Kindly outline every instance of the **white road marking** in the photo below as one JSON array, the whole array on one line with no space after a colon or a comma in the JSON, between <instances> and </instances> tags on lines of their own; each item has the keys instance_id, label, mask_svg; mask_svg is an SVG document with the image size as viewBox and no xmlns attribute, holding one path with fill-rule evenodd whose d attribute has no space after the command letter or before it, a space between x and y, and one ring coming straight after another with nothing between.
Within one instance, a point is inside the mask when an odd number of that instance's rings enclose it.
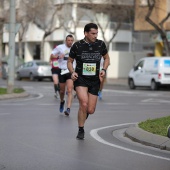
<instances>
[{"instance_id":1,"label":"white road marking","mask_svg":"<svg viewBox=\"0 0 170 170\"><path fill-rule=\"evenodd\" d=\"M134 94L134 92L121 90L117 90L107 89L103 89L103 91L111 93L110 92L122 93L127 94Z\"/></svg>"},{"instance_id":2,"label":"white road marking","mask_svg":"<svg viewBox=\"0 0 170 170\"><path fill-rule=\"evenodd\" d=\"M37 100L45 96L41 93L36 94L39 95L37 97L29 98L24 98L20 101L24 101L35 100L36 99ZM17 100L17 103L19 100L21 99Z\"/></svg>"},{"instance_id":3,"label":"white road marking","mask_svg":"<svg viewBox=\"0 0 170 170\"><path fill-rule=\"evenodd\" d=\"M170 161L170 158L162 157L163 156L158 156L146 153L140 151L134 150L127 148L117 145L110 143L101 138L98 134L98 131L109 128L114 127L128 125L137 124L135 123L124 123L126 124L121 124L109 126L103 127L96 129L94 129L90 131L90 135L99 142L104 144L107 145L120 149L127 151L128 151L139 154L147 156L156 158Z\"/></svg>"},{"instance_id":4,"label":"white road marking","mask_svg":"<svg viewBox=\"0 0 170 170\"><path fill-rule=\"evenodd\" d=\"M141 105L160 105L160 103L138 103Z\"/></svg>"},{"instance_id":5,"label":"white road marking","mask_svg":"<svg viewBox=\"0 0 170 170\"><path fill-rule=\"evenodd\" d=\"M157 99L149 98L151 99L147 99L140 101L142 102L146 102L159 103L170 103L170 101L169 100Z\"/></svg>"},{"instance_id":6,"label":"white road marking","mask_svg":"<svg viewBox=\"0 0 170 170\"><path fill-rule=\"evenodd\" d=\"M151 98L143 100L140 102L149 102L153 100L154 99Z\"/></svg>"}]
</instances>

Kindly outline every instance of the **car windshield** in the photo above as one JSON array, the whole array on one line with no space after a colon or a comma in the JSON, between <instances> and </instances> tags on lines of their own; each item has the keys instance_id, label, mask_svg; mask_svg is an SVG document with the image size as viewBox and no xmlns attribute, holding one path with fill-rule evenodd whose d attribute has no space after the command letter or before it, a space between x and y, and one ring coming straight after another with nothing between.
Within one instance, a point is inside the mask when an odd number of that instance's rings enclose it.
<instances>
[{"instance_id":1,"label":"car windshield","mask_svg":"<svg viewBox=\"0 0 170 170\"><path fill-rule=\"evenodd\" d=\"M51 64L47 62L46 62L37 62L35 63L39 66L46 66Z\"/></svg>"}]
</instances>

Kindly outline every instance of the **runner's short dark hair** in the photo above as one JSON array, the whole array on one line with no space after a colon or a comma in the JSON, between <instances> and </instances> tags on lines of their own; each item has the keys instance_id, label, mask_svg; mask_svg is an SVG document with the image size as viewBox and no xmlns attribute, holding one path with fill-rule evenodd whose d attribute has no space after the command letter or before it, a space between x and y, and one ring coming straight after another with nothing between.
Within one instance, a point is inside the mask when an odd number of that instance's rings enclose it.
<instances>
[{"instance_id":1,"label":"runner's short dark hair","mask_svg":"<svg viewBox=\"0 0 170 170\"><path fill-rule=\"evenodd\" d=\"M98 27L95 23L89 23L87 24L86 24L84 28L84 32L88 32L92 29L96 29L97 31Z\"/></svg>"},{"instance_id":2,"label":"runner's short dark hair","mask_svg":"<svg viewBox=\"0 0 170 170\"><path fill-rule=\"evenodd\" d=\"M73 38L74 38L73 35L70 34L66 36L66 41L68 37Z\"/></svg>"}]
</instances>

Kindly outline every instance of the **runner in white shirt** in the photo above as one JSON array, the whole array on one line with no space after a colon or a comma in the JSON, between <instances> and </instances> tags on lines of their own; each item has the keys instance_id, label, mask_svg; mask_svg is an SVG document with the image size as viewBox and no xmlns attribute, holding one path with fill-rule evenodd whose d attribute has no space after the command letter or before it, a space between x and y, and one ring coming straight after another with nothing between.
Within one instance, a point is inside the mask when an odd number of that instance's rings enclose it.
<instances>
[{"instance_id":1,"label":"runner in white shirt","mask_svg":"<svg viewBox=\"0 0 170 170\"><path fill-rule=\"evenodd\" d=\"M66 37L65 44L58 45L52 52L52 55L57 56L59 57L59 61L58 59L60 70L61 68L61 74L59 75L60 93L60 112L64 112L67 117L68 115L69 117L71 105L72 104L72 100L73 82L71 78L71 73L62 74L63 72L67 72L67 60L69 56L70 49L73 43L74 39L72 35L67 35ZM67 87L67 109L64 111L64 109L65 99L64 101L65 91Z\"/></svg>"}]
</instances>

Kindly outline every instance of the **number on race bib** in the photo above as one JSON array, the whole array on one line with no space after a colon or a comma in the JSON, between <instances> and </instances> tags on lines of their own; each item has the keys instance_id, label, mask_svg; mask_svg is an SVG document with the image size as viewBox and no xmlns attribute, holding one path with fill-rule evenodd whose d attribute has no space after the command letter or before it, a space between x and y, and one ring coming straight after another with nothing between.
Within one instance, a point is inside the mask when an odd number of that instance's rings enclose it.
<instances>
[{"instance_id":1,"label":"number on race bib","mask_svg":"<svg viewBox=\"0 0 170 170\"><path fill-rule=\"evenodd\" d=\"M83 70L82 74L85 75L96 75L96 63L83 63Z\"/></svg>"}]
</instances>

